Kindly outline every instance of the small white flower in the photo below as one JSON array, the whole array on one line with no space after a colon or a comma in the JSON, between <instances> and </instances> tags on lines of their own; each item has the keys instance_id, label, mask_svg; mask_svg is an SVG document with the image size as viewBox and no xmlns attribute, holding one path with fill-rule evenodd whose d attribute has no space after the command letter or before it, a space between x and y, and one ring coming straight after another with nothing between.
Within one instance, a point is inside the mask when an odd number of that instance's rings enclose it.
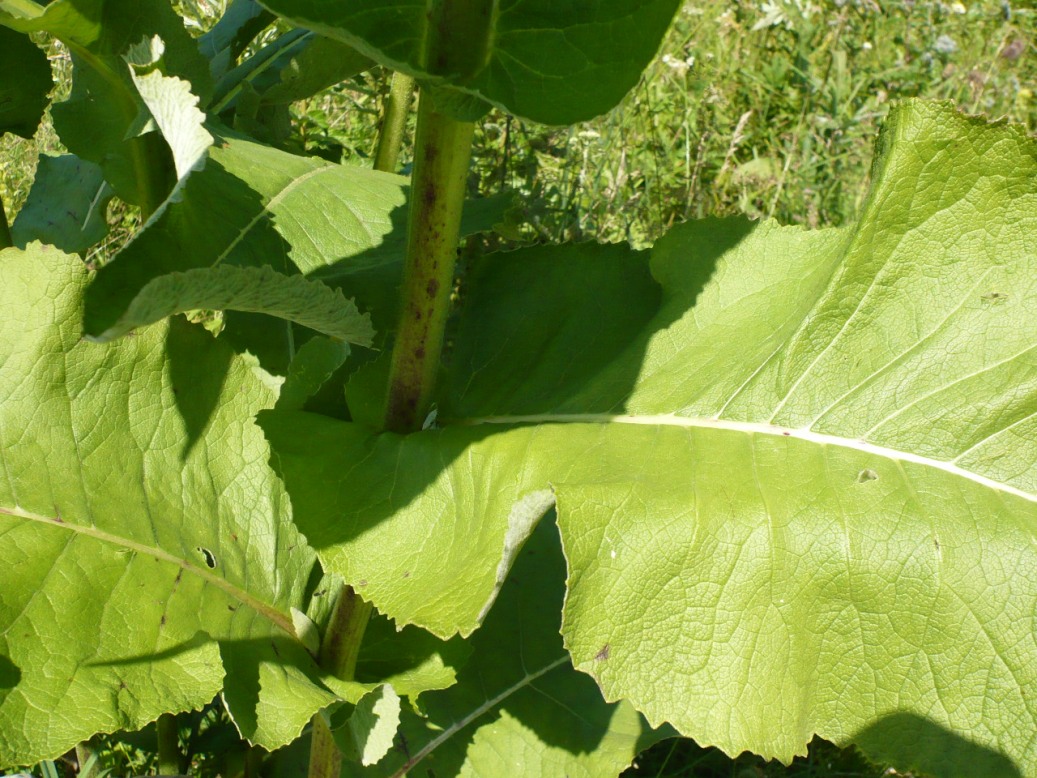
<instances>
[{"instance_id":1,"label":"small white flower","mask_svg":"<svg viewBox=\"0 0 1037 778\"><path fill-rule=\"evenodd\" d=\"M949 55L955 53L958 49L958 45L954 39L948 35L944 34L938 37L934 44L934 48L939 54Z\"/></svg>"},{"instance_id":2,"label":"small white flower","mask_svg":"<svg viewBox=\"0 0 1037 778\"><path fill-rule=\"evenodd\" d=\"M869 41L864 41L861 46L863 50L868 51L872 50L873 48L873 44Z\"/></svg>"},{"instance_id":3,"label":"small white flower","mask_svg":"<svg viewBox=\"0 0 1037 778\"><path fill-rule=\"evenodd\" d=\"M967 10L964 4L960 2L956 2L950 5L950 9L952 13L961 15L965 14Z\"/></svg>"}]
</instances>

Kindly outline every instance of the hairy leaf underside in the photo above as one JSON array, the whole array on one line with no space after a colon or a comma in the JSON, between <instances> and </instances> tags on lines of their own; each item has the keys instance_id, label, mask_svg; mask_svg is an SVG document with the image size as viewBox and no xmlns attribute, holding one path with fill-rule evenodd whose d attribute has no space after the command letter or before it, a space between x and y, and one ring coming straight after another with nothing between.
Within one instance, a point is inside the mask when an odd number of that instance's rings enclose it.
<instances>
[{"instance_id":1,"label":"hairy leaf underside","mask_svg":"<svg viewBox=\"0 0 1037 778\"><path fill-rule=\"evenodd\" d=\"M292 523L282 486L267 466L268 447L250 417L276 399L247 360L181 319L102 347L80 339L81 301L88 274L79 259L36 244L0 253L0 315L4 320L0 342L0 543L4 558L0 585L0 764L16 764L59 755L95 732L139 728L165 711L199 708L220 691L243 736L271 748L293 740L315 710L337 698L320 683L318 670L295 636L290 609L305 607L304 589L314 563L313 554Z\"/></svg>"},{"instance_id":2,"label":"hairy leaf underside","mask_svg":"<svg viewBox=\"0 0 1037 778\"><path fill-rule=\"evenodd\" d=\"M1015 127L986 125L938 104L908 104L893 111L880 143L871 198L853 228L816 231L714 219L677 227L648 253L619 248L544 247L485 258L473 268L439 403L439 428L410 436L372 435L361 426L279 411L260 414L294 505L296 520L324 563L400 623L416 623L444 636L478 628L522 539L554 501L569 573L562 631L576 667L596 677L608 699L627 698L654 723L668 721L700 743L790 760L817 734L841 743L857 742L873 755L944 775L1027 774L1036 770L1037 672L1037 465L1037 144Z\"/></svg>"}]
</instances>

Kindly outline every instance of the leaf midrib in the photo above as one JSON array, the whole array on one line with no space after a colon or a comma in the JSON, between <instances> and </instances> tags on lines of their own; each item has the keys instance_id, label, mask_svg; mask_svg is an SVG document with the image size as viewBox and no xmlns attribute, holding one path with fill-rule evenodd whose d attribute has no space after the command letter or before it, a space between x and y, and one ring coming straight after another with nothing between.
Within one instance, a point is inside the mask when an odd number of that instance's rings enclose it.
<instances>
[{"instance_id":1,"label":"leaf midrib","mask_svg":"<svg viewBox=\"0 0 1037 778\"><path fill-rule=\"evenodd\" d=\"M766 435L800 440L822 446L835 446L901 462L908 462L939 470L991 489L1018 497L1032 503L1037 503L1037 495L958 466L952 461L941 460L871 443L866 440L821 433L808 429L785 428L762 422L746 422L723 419L678 416L673 414L639 415L589 413L585 414L550 414L478 417L441 420L443 426L511 425L556 423L625 424L733 431L751 435Z\"/></svg>"},{"instance_id":2,"label":"leaf midrib","mask_svg":"<svg viewBox=\"0 0 1037 778\"><path fill-rule=\"evenodd\" d=\"M220 589L247 607L255 611L295 639L296 635L290 616L265 603L208 570L194 565L187 560L169 553L160 548L141 543L92 527L69 523L57 517L46 516L21 509L0 506L0 514L37 522L56 529L63 529L123 548L131 550L177 566L201 579L205 582Z\"/></svg>"},{"instance_id":3,"label":"leaf midrib","mask_svg":"<svg viewBox=\"0 0 1037 778\"><path fill-rule=\"evenodd\" d=\"M491 698L487 699L464 716L452 723L410 758L392 774L392 778L401 778L441 745L481 716L499 705L511 696L540 678L569 661L569 655L564 655L533 672L526 671L525 675L518 681Z\"/></svg>"}]
</instances>

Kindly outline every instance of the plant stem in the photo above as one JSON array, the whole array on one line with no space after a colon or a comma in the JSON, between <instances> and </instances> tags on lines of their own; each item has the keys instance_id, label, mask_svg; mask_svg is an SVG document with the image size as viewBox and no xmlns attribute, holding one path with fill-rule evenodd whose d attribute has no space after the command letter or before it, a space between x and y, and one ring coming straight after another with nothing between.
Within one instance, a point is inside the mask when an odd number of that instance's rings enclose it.
<instances>
[{"instance_id":1,"label":"plant stem","mask_svg":"<svg viewBox=\"0 0 1037 778\"><path fill-rule=\"evenodd\" d=\"M0 249L10 248L14 245L13 240L5 210L2 200L0 200Z\"/></svg>"},{"instance_id":2,"label":"plant stem","mask_svg":"<svg viewBox=\"0 0 1037 778\"><path fill-rule=\"evenodd\" d=\"M412 181L401 319L392 356L384 429L406 433L419 429L427 413L439 367L443 337L449 311L460 224L474 124L457 121L434 110L430 100L419 100L414 176ZM341 593L323 637L319 664L340 679L352 678L372 606L359 597L353 588L346 585ZM342 759L321 714L314 715L309 778L337 777Z\"/></svg>"},{"instance_id":3,"label":"plant stem","mask_svg":"<svg viewBox=\"0 0 1037 778\"><path fill-rule=\"evenodd\" d=\"M178 728L175 715L167 713L160 716L156 723L157 746L158 756L158 768L159 774L168 775L180 775L180 754Z\"/></svg>"},{"instance_id":4,"label":"plant stem","mask_svg":"<svg viewBox=\"0 0 1037 778\"><path fill-rule=\"evenodd\" d=\"M351 586L344 586L337 600L322 641L319 659L321 667L341 679L352 679L354 675L360 647L372 606L361 598Z\"/></svg>"},{"instance_id":5,"label":"plant stem","mask_svg":"<svg viewBox=\"0 0 1037 778\"><path fill-rule=\"evenodd\" d=\"M399 154L402 146L410 104L414 88L414 78L400 72L395 72L392 77L390 91L384 107L382 126L380 130L374 164L375 171L396 172Z\"/></svg>"},{"instance_id":6,"label":"plant stem","mask_svg":"<svg viewBox=\"0 0 1037 778\"><path fill-rule=\"evenodd\" d=\"M341 752L334 740L327 723L322 714L318 712L312 719L312 726L310 758L308 773L308 778L339 778L343 759Z\"/></svg>"},{"instance_id":7,"label":"plant stem","mask_svg":"<svg viewBox=\"0 0 1037 778\"><path fill-rule=\"evenodd\" d=\"M98 771L96 762L87 769L91 759L96 752L94 745L91 741L83 741L75 747L75 751L78 770L77 775L81 778L94 778Z\"/></svg>"},{"instance_id":8,"label":"plant stem","mask_svg":"<svg viewBox=\"0 0 1037 778\"><path fill-rule=\"evenodd\" d=\"M461 122L436 111L431 100L422 97L419 104L407 247L402 295L401 316L392 355L384 426L388 430L405 434L420 428L429 410L440 360L444 333L449 312L461 216L474 128L472 122Z\"/></svg>"}]
</instances>

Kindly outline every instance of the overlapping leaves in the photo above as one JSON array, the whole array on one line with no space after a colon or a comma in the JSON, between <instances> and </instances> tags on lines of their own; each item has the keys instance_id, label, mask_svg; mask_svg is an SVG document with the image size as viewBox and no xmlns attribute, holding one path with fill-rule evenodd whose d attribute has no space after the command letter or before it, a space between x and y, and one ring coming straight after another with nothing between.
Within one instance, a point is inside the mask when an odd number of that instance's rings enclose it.
<instances>
[{"instance_id":1,"label":"overlapping leaves","mask_svg":"<svg viewBox=\"0 0 1037 778\"><path fill-rule=\"evenodd\" d=\"M570 572L562 634L577 666L597 678L608 698L626 697L656 722L667 720L702 743L789 759L816 734L943 775L1009 774L1037 769L1033 738L1037 650L1034 634L1037 428L1037 307L1035 143L1015 128L986 126L940 105L915 104L895 110L884 133L871 199L853 229L816 231L717 220L678 228L646 255L615 248L592 264L576 249L547 249L489 258L474 269L438 414L444 428L401 438L299 414L272 412L262 418L302 527L324 561L399 621L420 623L441 634L472 631L484 615L526 530L554 498Z\"/></svg>"},{"instance_id":2,"label":"overlapping leaves","mask_svg":"<svg viewBox=\"0 0 1037 778\"><path fill-rule=\"evenodd\" d=\"M444 31L431 29L429 3L383 0L343 3L333 0L262 0L264 6L297 24L343 40L382 65L487 101L525 118L552 124L567 124L591 118L614 107L633 86L655 52L679 4L676 0L615 0L572 3L544 2L540 0L484 0L431 5L432 9L450 5ZM445 72L437 62L426 62L430 37L448 33L454 42L451 57L457 68Z\"/></svg>"},{"instance_id":3,"label":"overlapping leaves","mask_svg":"<svg viewBox=\"0 0 1037 778\"><path fill-rule=\"evenodd\" d=\"M0 655L6 689L0 690L0 764L15 764L59 755L94 732L139 728L165 711L201 708L220 690L243 736L271 748L293 740L314 711L337 698L321 683L316 666L295 636L290 610L306 608L305 590L315 556L293 526L282 487L267 466L268 449L250 417L275 399L249 363L201 329L180 320L101 347L81 341L79 325L87 273L78 259L35 244L25 251L10 248L0 258L3 336L0 342L0 527L4 560L0 575Z\"/></svg>"}]
</instances>

